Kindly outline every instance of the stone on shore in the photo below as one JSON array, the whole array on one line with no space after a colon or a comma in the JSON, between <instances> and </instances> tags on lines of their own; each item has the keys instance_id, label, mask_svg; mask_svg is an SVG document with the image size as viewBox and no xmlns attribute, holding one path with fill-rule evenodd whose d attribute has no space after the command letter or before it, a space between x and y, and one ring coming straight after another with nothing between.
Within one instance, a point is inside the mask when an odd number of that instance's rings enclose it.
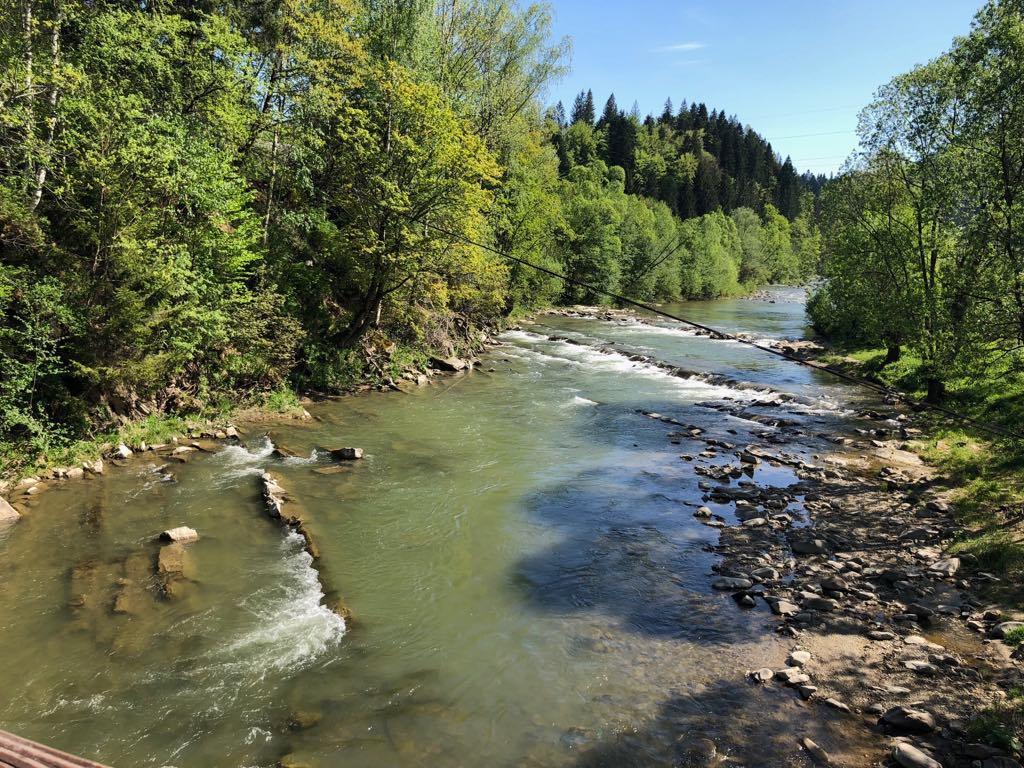
<instances>
[{"instance_id":1,"label":"stone on shore","mask_svg":"<svg viewBox=\"0 0 1024 768\"><path fill-rule=\"evenodd\" d=\"M21 516L5 499L0 498L0 523L10 523L19 520Z\"/></svg>"},{"instance_id":2,"label":"stone on shore","mask_svg":"<svg viewBox=\"0 0 1024 768\"><path fill-rule=\"evenodd\" d=\"M179 542L183 543L195 541L199 539L199 535L197 531L187 526L181 526L163 531L160 535L161 540L169 542Z\"/></svg>"},{"instance_id":3,"label":"stone on shore","mask_svg":"<svg viewBox=\"0 0 1024 768\"><path fill-rule=\"evenodd\" d=\"M813 758L818 762L824 765L832 765L832 759L829 753L808 737L802 738L802 745Z\"/></svg>"},{"instance_id":4,"label":"stone on shore","mask_svg":"<svg viewBox=\"0 0 1024 768\"><path fill-rule=\"evenodd\" d=\"M1024 622L1018 621L1007 621L998 624L990 630L989 635L994 638L1003 639L1011 632L1024 627Z\"/></svg>"},{"instance_id":5,"label":"stone on shore","mask_svg":"<svg viewBox=\"0 0 1024 768\"><path fill-rule=\"evenodd\" d=\"M928 570L933 573L948 577L951 577L957 573L960 567L961 563L960 559L956 557L950 557L936 562L931 565Z\"/></svg>"},{"instance_id":6,"label":"stone on shore","mask_svg":"<svg viewBox=\"0 0 1024 768\"><path fill-rule=\"evenodd\" d=\"M893 731L903 733L923 734L933 731L935 727L934 717L926 711L901 706L890 709L881 715L879 723Z\"/></svg>"},{"instance_id":7,"label":"stone on shore","mask_svg":"<svg viewBox=\"0 0 1024 768\"><path fill-rule=\"evenodd\" d=\"M893 757L896 762L904 768L942 768L941 764L913 745L906 743L900 743L893 749Z\"/></svg>"},{"instance_id":8,"label":"stone on shore","mask_svg":"<svg viewBox=\"0 0 1024 768\"><path fill-rule=\"evenodd\" d=\"M464 359L452 356L445 358L431 358L430 364L439 370L451 372L458 372L469 368L470 364Z\"/></svg>"},{"instance_id":9,"label":"stone on shore","mask_svg":"<svg viewBox=\"0 0 1024 768\"><path fill-rule=\"evenodd\" d=\"M790 663L794 666L802 667L811 661L811 655L808 651L798 650L792 652L789 657Z\"/></svg>"},{"instance_id":10,"label":"stone on shore","mask_svg":"<svg viewBox=\"0 0 1024 768\"><path fill-rule=\"evenodd\" d=\"M749 589L752 585L751 580L745 578L733 577L720 577L712 582L712 588L719 590L738 590Z\"/></svg>"}]
</instances>

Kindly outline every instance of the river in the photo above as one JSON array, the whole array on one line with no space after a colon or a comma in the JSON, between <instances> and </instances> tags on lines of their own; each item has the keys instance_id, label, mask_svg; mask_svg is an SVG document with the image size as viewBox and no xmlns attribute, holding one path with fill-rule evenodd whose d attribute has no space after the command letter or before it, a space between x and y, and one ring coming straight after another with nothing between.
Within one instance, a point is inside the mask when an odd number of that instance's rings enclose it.
<instances>
[{"instance_id":1,"label":"river","mask_svg":"<svg viewBox=\"0 0 1024 768\"><path fill-rule=\"evenodd\" d=\"M409 394L373 393L317 404L314 423L251 425L240 444L169 467L177 482L163 482L146 454L101 477L58 485L35 498L23 520L0 534L0 727L115 766L387 766L515 766L665 765L712 742L739 765L791 765L799 703L747 684L744 670L783 663L787 650L765 605L749 611L709 587L718 532L692 516L703 502L697 463L724 463L730 456L699 456L707 445L640 411L661 413L738 446L764 439L772 427L744 416L759 413L800 424L785 449L808 458L829 448L823 434L853 429L857 394L822 374L732 342L698 336L675 323L546 316L507 334L470 375L437 379ZM800 337L805 327L802 292L780 288L774 300L723 300L670 307L704 323L765 338ZM324 576L354 612L350 626L320 603L320 583L298 536L288 535L264 514L256 478L269 468L306 511L321 551ZM195 527L202 539L188 546L188 580L173 601L158 597L153 581L156 534L177 524ZM628 358L633 353L798 395L782 405L762 391L678 376ZM338 466L320 447L363 447L365 459ZM765 466L752 479L784 487L795 480L789 469ZM271 440L297 453L292 459L273 456ZM728 505L711 505L730 520Z\"/></svg>"}]
</instances>

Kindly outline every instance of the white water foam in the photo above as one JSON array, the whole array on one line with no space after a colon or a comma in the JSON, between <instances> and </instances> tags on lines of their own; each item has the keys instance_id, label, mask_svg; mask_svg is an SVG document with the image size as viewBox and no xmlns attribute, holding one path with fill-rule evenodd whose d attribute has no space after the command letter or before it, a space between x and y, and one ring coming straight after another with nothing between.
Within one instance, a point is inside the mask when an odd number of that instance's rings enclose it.
<instances>
[{"instance_id":1,"label":"white water foam","mask_svg":"<svg viewBox=\"0 0 1024 768\"><path fill-rule=\"evenodd\" d=\"M228 445L214 455L212 461L219 463L224 466L224 471L218 474L216 480L217 486L230 485L239 478L260 474L267 459L271 457L275 447L269 437L264 436L256 446L251 449L244 445Z\"/></svg>"},{"instance_id":2,"label":"white water foam","mask_svg":"<svg viewBox=\"0 0 1024 768\"><path fill-rule=\"evenodd\" d=\"M591 347L557 340L526 331L511 331L501 336L505 340L521 343L514 346L522 354L514 356L531 356L543 362L555 361L591 370L620 374L625 373L658 379L671 383L692 397L699 400L725 399L742 400L765 399L766 393L753 390L738 389L709 383L697 377L679 377L655 365L632 360L627 355L614 351L600 351ZM532 346L523 346L524 342Z\"/></svg>"},{"instance_id":3,"label":"white water foam","mask_svg":"<svg viewBox=\"0 0 1024 768\"><path fill-rule=\"evenodd\" d=\"M226 645L222 651L234 660L226 663L252 672L259 670L260 677L269 669L294 671L307 665L336 645L347 631L344 619L321 603L323 595L317 572L312 566L312 557L304 550L304 537L290 530L282 543L286 552L280 577L275 585L262 588L243 602L243 607L252 613L256 626Z\"/></svg>"}]
</instances>

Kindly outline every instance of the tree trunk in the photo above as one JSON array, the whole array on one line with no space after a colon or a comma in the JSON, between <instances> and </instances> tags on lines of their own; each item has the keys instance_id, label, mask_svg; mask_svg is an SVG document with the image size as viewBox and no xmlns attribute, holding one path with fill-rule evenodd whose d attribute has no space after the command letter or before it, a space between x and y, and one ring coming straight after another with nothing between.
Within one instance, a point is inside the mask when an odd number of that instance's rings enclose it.
<instances>
[{"instance_id":1,"label":"tree trunk","mask_svg":"<svg viewBox=\"0 0 1024 768\"><path fill-rule=\"evenodd\" d=\"M888 344L887 351L884 363L887 365L893 364L899 360L901 356L901 346L898 344Z\"/></svg>"},{"instance_id":2,"label":"tree trunk","mask_svg":"<svg viewBox=\"0 0 1024 768\"><path fill-rule=\"evenodd\" d=\"M59 88L58 83L61 51L60 40L62 21L63 15L60 0L55 0L51 34L51 52L50 81L48 97L48 109L46 147L47 153L51 149L54 140L57 120L57 106L59 98ZM33 191L29 201L29 212L35 211L41 200L48 172L47 158L44 156L40 161L36 173Z\"/></svg>"},{"instance_id":3,"label":"tree trunk","mask_svg":"<svg viewBox=\"0 0 1024 768\"><path fill-rule=\"evenodd\" d=\"M939 379L930 377L927 381L927 389L926 402L934 404L940 403L945 398L945 384Z\"/></svg>"}]
</instances>

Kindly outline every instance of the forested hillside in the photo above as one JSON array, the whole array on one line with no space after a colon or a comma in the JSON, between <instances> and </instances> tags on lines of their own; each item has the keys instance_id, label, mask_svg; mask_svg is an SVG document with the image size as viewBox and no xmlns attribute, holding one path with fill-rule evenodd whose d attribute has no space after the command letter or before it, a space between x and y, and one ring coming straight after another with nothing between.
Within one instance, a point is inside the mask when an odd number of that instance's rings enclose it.
<instances>
[{"instance_id":1,"label":"forested hillside","mask_svg":"<svg viewBox=\"0 0 1024 768\"><path fill-rule=\"evenodd\" d=\"M403 370L475 342L476 331L518 311L552 302L601 301L600 293L567 285L503 258L505 253L644 300L717 296L776 280L800 280L817 264L818 236L795 172L750 131L700 107L641 124L610 106L605 117L566 125L542 106L547 87L564 69L567 43L550 39L547 8L482 0L454 5L423 0L271 0L262 3L18 0L0 8L0 395L0 442L9 458L51 450L78 436L151 413L192 412L295 390L338 391L367 374L386 382ZM623 149L622 132L636 129L636 148Z\"/></svg>"},{"instance_id":2,"label":"forested hillside","mask_svg":"<svg viewBox=\"0 0 1024 768\"><path fill-rule=\"evenodd\" d=\"M727 213L742 206L762 212L770 204L792 222L807 206L806 191L817 196L826 178L808 173L799 176L788 156L783 162L765 139L750 127L718 110L709 111L704 103L683 104L675 113L671 99L666 100L662 114L641 119L635 105L629 114L618 107L614 93L608 99L600 115L596 115L592 90L577 95L568 118L561 102L550 113L559 128L555 139L563 172L577 160L582 146L587 144L588 127L595 127L603 136L596 153L607 164L624 168L628 191L665 202L675 214L685 219L722 209Z\"/></svg>"}]
</instances>

